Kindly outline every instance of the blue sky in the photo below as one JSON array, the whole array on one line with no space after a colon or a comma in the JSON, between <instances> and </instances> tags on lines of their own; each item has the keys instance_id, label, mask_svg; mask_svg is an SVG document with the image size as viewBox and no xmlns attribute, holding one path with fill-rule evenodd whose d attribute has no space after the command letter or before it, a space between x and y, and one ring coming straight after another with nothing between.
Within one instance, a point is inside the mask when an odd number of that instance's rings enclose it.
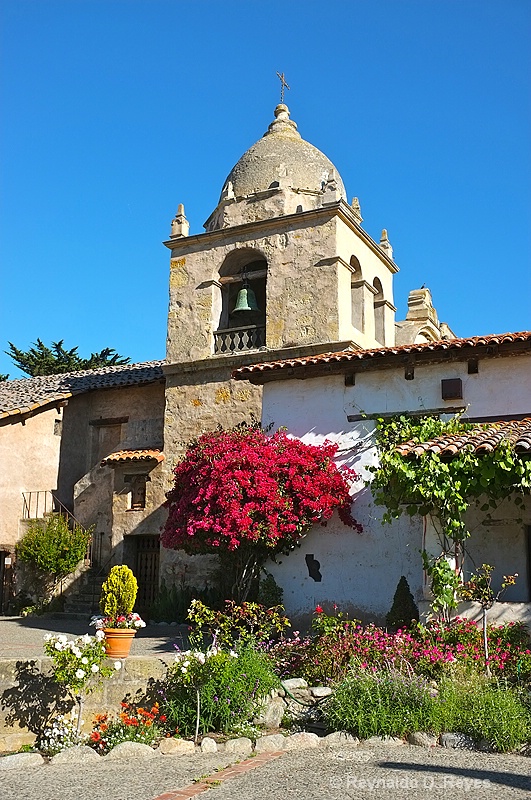
<instances>
[{"instance_id":1,"label":"blue sky","mask_svg":"<svg viewBox=\"0 0 531 800\"><path fill-rule=\"evenodd\" d=\"M376 239L386 226L400 271L395 279L396 318L404 318L408 291L425 283L431 288L440 318L463 336L530 328L531 288L531 84L528 58L531 40L531 3L527 0L289 0L215 2L166 0L4 0L1 4L1 269L0 350L6 350L8 339L24 350L39 336L45 343L61 339L85 356L108 345L137 361L164 357L169 251L162 245L178 203L184 202L192 233L198 233L216 204L225 177L241 154L266 131L280 94L276 71L284 71L291 88L286 97L300 133L336 163L350 196L360 197L365 229ZM20 376L8 357L1 353L0 371Z\"/></svg>"}]
</instances>

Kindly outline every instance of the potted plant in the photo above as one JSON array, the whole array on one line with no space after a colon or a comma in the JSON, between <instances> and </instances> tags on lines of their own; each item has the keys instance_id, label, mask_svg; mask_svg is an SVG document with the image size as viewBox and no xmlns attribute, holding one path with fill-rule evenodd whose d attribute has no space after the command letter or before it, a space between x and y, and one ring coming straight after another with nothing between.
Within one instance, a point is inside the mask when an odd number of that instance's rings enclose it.
<instances>
[{"instance_id":1,"label":"potted plant","mask_svg":"<svg viewBox=\"0 0 531 800\"><path fill-rule=\"evenodd\" d=\"M106 580L103 584L99 607L103 616L92 617L91 624L104 632L106 652L109 658L125 658L129 653L132 641L138 629L145 626L145 622L133 611L138 589L137 581L131 569L124 565L117 565L112 568Z\"/></svg>"}]
</instances>

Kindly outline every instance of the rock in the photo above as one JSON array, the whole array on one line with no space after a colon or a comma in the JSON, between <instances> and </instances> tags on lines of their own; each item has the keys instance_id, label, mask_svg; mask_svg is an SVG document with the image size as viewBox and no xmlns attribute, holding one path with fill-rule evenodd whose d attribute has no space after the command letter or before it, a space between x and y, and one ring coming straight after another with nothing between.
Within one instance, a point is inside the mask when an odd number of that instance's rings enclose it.
<instances>
[{"instance_id":1,"label":"rock","mask_svg":"<svg viewBox=\"0 0 531 800\"><path fill-rule=\"evenodd\" d=\"M159 752L164 755L170 755L193 754L195 751L195 746L193 742L188 740L170 737L169 737L162 740L159 745Z\"/></svg>"},{"instance_id":2,"label":"rock","mask_svg":"<svg viewBox=\"0 0 531 800\"><path fill-rule=\"evenodd\" d=\"M416 746L425 747L432 747L437 746L438 742L437 737L432 734L425 732L412 732L407 736L407 740L409 744Z\"/></svg>"},{"instance_id":3,"label":"rock","mask_svg":"<svg viewBox=\"0 0 531 800\"><path fill-rule=\"evenodd\" d=\"M0 757L0 770L24 769L42 765L44 761L43 757L38 753L16 753L16 754Z\"/></svg>"},{"instance_id":4,"label":"rock","mask_svg":"<svg viewBox=\"0 0 531 800\"><path fill-rule=\"evenodd\" d=\"M12 733L4 736L0 736L0 752L9 752L18 750L25 745L33 745L36 740L36 736L34 733L26 732L21 732L19 733Z\"/></svg>"},{"instance_id":5,"label":"rock","mask_svg":"<svg viewBox=\"0 0 531 800\"><path fill-rule=\"evenodd\" d=\"M336 731L321 738L320 745L326 747L326 746L347 745L356 746L360 744L360 740L355 736L344 731Z\"/></svg>"},{"instance_id":6,"label":"rock","mask_svg":"<svg viewBox=\"0 0 531 800\"><path fill-rule=\"evenodd\" d=\"M255 747L255 752L259 753L264 752L276 752L284 750L287 737L286 737L281 734L270 734L257 739Z\"/></svg>"},{"instance_id":7,"label":"rock","mask_svg":"<svg viewBox=\"0 0 531 800\"><path fill-rule=\"evenodd\" d=\"M474 750L476 749L475 744L472 738L460 733L445 733L440 735L439 740L441 746L450 749L457 749Z\"/></svg>"},{"instance_id":8,"label":"rock","mask_svg":"<svg viewBox=\"0 0 531 800\"><path fill-rule=\"evenodd\" d=\"M308 689L308 683L304 679L300 678L293 678L287 679L282 681L282 686L289 691L292 692L297 689Z\"/></svg>"},{"instance_id":9,"label":"rock","mask_svg":"<svg viewBox=\"0 0 531 800\"><path fill-rule=\"evenodd\" d=\"M293 750L313 748L317 748L319 745L319 738L316 734L305 732L299 732L286 737L284 750Z\"/></svg>"},{"instance_id":10,"label":"rock","mask_svg":"<svg viewBox=\"0 0 531 800\"><path fill-rule=\"evenodd\" d=\"M50 763L53 765L57 764L84 763L89 763L97 760L99 761L101 757L94 749L86 745L77 745L65 749L53 756Z\"/></svg>"},{"instance_id":11,"label":"rock","mask_svg":"<svg viewBox=\"0 0 531 800\"><path fill-rule=\"evenodd\" d=\"M122 760L129 759L133 761L137 759L145 759L157 756L157 752L147 744L127 741L116 745L104 758L107 760Z\"/></svg>"},{"instance_id":12,"label":"rock","mask_svg":"<svg viewBox=\"0 0 531 800\"><path fill-rule=\"evenodd\" d=\"M322 698L330 696L332 694L332 690L330 687L320 686L310 688L310 694L315 698Z\"/></svg>"},{"instance_id":13,"label":"rock","mask_svg":"<svg viewBox=\"0 0 531 800\"><path fill-rule=\"evenodd\" d=\"M364 744L373 745L381 745L396 746L405 744L403 740L397 737L391 737L373 736L366 740L364 740Z\"/></svg>"},{"instance_id":14,"label":"rock","mask_svg":"<svg viewBox=\"0 0 531 800\"><path fill-rule=\"evenodd\" d=\"M286 706L282 698L276 697L266 702L263 707L259 715L255 719L255 724L264 726L267 728L275 728L279 727L284 715L286 711Z\"/></svg>"},{"instance_id":15,"label":"rock","mask_svg":"<svg viewBox=\"0 0 531 800\"><path fill-rule=\"evenodd\" d=\"M209 737L203 737L201 744L201 753L214 753L218 751L217 745L215 740Z\"/></svg>"},{"instance_id":16,"label":"rock","mask_svg":"<svg viewBox=\"0 0 531 800\"><path fill-rule=\"evenodd\" d=\"M225 752L228 753L240 755L249 755L252 750L252 743L250 739L246 737L241 737L234 739L230 739L225 742Z\"/></svg>"}]
</instances>

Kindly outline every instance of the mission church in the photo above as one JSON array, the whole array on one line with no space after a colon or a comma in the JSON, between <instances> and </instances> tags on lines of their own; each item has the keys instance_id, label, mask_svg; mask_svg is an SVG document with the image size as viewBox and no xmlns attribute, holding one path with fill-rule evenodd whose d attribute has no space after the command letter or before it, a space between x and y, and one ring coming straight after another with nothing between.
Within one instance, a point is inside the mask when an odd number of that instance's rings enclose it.
<instances>
[{"instance_id":1,"label":"mission church","mask_svg":"<svg viewBox=\"0 0 531 800\"><path fill-rule=\"evenodd\" d=\"M76 518L85 527L94 526L89 569L77 581L80 599L92 572L128 562L140 579L139 605L146 611L156 596L160 583L201 586L211 581L212 560L159 548L159 533L165 519L164 496L171 486L172 468L183 454L187 442L205 431L263 417L263 364L280 365L283 380L293 371L296 379L283 402L288 411L291 398L297 398L302 413L306 385L300 378L325 377L342 363L340 404L347 386L352 386L354 355L360 364L389 361L401 372L401 380L414 380L413 353L448 352L447 344L459 341L446 323L439 322L428 288L410 291L406 319L396 322L393 302L393 279L398 270L386 230L376 242L363 229L360 202L348 200L340 173L326 156L300 136L288 108L280 102L265 134L240 157L224 182L218 203L204 225L205 233L190 235L183 204L171 224L170 238L163 243L171 251L166 360L0 383L0 459L4 477L1 488L0 561L4 609L13 590L14 545L26 530L27 520L60 509ZM370 600L351 598L359 590L336 567L326 573L331 583L317 587L302 564L295 574L278 572L285 584L288 611L296 612L324 589L332 600L347 595L347 605L370 612ZM366 556L372 562L388 561L388 567L375 579L386 582L385 604L401 573L394 569L387 545ZM444 401L433 401L435 409L446 414L467 407L453 373ZM379 409L375 397L388 397L395 378L380 370L374 397L366 401L364 413ZM296 409L284 415L282 403L267 407L265 417L277 427L296 417ZM459 348L469 361L483 352L474 339ZM321 438L340 436L350 427L348 415ZM503 347L520 349L529 356L529 338ZM304 421L306 434L316 422L312 417ZM422 595L422 580L412 580ZM520 418L530 409L515 409ZM312 410L318 420L319 400ZM305 430L291 431L304 437Z\"/></svg>"}]
</instances>

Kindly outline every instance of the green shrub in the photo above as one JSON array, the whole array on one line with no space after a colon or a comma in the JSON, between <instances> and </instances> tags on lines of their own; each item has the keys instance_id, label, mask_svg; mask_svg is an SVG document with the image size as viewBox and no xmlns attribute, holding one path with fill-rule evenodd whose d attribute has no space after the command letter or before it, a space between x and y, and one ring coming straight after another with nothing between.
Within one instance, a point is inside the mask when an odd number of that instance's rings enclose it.
<instances>
[{"instance_id":1,"label":"green shrub","mask_svg":"<svg viewBox=\"0 0 531 800\"><path fill-rule=\"evenodd\" d=\"M264 576L260 578L259 587L257 597L257 602L262 605L269 608L283 605L283 589L276 583L274 576L270 573L264 570Z\"/></svg>"},{"instance_id":2,"label":"green shrub","mask_svg":"<svg viewBox=\"0 0 531 800\"><path fill-rule=\"evenodd\" d=\"M476 740L485 740L495 749L501 752L513 750L531 739L531 710L524 700L523 694L503 681L490 680L477 676L466 682L451 681L447 679L441 681L439 695L433 710L434 726L439 730L464 733Z\"/></svg>"},{"instance_id":3,"label":"green shrub","mask_svg":"<svg viewBox=\"0 0 531 800\"><path fill-rule=\"evenodd\" d=\"M363 739L373 736L403 736L415 731L432 729L432 711L434 700L430 694L430 686L425 680L412 674L405 674L392 670L383 670L376 672L362 670L358 673L351 672L347 678L341 682L325 707L325 718L330 729L348 731Z\"/></svg>"},{"instance_id":4,"label":"green shrub","mask_svg":"<svg viewBox=\"0 0 531 800\"><path fill-rule=\"evenodd\" d=\"M119 565L112 567L106 580L103 584L100 602L100 609L105 617L114 617L118 615L128 615L132 612L136 599L138 588L137 581L131 569L125 565Z\"/></svg>"},{"instance_id":5,"label":"green shrub","mask_svg":"<svg viewBox=\"0 0 531 800\"><path fill-rule=\"evenodd\" d=\"M484 740L497 751L504 752L514 750L531 739L531 708L523 692L502 681L491 680L477 675L465 680L442 678L437 691L423 679L410 673L404 674L394 670L381 670L374 672L362 669L351 673L340 684L324 708L325 718L331 730L346 730L362 738L373 736L404 736L413 731L449 732L466 734L476 741Z\"/></svg>"},{"instance_id":6,"label":"green shrub","mask_svg":"<svg viewBox=\"0 0 531 800\"><path fill-rule=\"evenodd\" d=\"M279 682L273 671L268 657L248 644L239 650L228 652L214 649L206 653L188 651L179 655L174 666L170 668L164 692L165 698L161 703L161 709L167 718L168 727L172 730L177 729L182 736L190 736L195 733L198 690L200 701L200 713L199 732L204 734L213 731L231 733L252 720L263 700Z\"/></svg>"},{"instance_id":7,"label":"green shrub","mask_svg":"<svg viewBox=\"0 0 531 800\"><path fill-rule=\"evenodd\" d=\"M53 513L43 520L31 520L27 531L16 547L17 558L29 567L37 582L36 588L43 602L51 598L60 582L74 571L85 556L92 532L75 524L71 529L66 517L57 513Z\"/></svg>"},{"instance_id":8,"label":"green shrub","mask_svg":"<svg viewBox=\"0 0 531 800\"><path fill-rule=\"evenodd\" d=\"M417 605L416 605L407 580L404 575L400 577L394 596L392 606L386 617L386 621L387 627L395 630L410 627L413 620L419 622L419 613Z\"/></svg>"},{"instance_id":9,"label":"green shrub","mask_svg":"<svg viewBox=\"0 0 531 800\"><path fill-rule=\"evenodd\" d=\"M156 598L149 610L149 618L157 622L173 622L184 623L187 618L188 609L193 599L197 599L211 607L217 608L224 604L217 588L207 587L200 589L193 587L172 585L168 587L164 582L160 587Z\"/></svg>"}]
</instances>

